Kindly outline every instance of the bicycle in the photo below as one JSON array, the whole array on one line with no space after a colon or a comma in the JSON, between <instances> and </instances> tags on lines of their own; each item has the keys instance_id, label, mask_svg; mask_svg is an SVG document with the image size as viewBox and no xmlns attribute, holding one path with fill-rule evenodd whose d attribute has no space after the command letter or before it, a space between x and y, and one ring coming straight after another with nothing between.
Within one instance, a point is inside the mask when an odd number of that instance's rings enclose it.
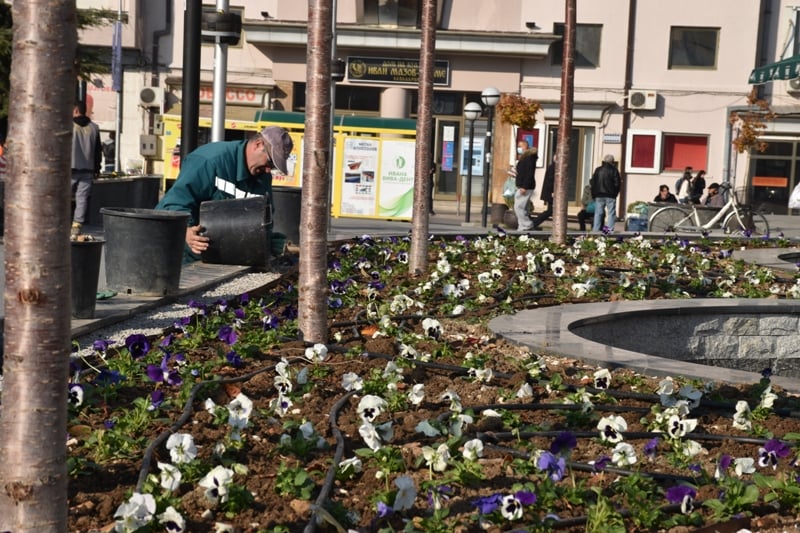
<instances>
[{"instance_id":1,"label":"bicycle","mask_svg":"<svg viewBox=\"0 0 800 533\"><path fill-rule=\"evenodd\" d=\"M765 217L748 206L739 203L735 192L731 190L727 201L713 217L705 223L701 223L700 215L695 204L691 204L679 206L665 206L655 211L649 220L649 231L656 232L684 231L689 232L704 232L721 227L726 234L769 235L769 225ZM724 183L719 186L723 191L731 189L731 183Z\"/></svg>"}]
</instances>

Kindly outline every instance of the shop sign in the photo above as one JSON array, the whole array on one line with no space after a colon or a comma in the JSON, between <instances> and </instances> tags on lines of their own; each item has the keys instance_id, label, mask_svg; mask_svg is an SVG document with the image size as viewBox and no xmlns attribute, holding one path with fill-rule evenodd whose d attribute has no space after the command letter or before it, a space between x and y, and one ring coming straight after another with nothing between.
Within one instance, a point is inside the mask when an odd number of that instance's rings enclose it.
<instances>
[{"instance_id":1,"label":"shop sign","mask_svg":"<svg viewBox=\"0 0 800 533\"><path fill-rule=\"evenodd\" d=\"M413 59L366 57L352 57L347 57L347 66L348 80L355 83L360 82L367 83L371 82L409 84L419 84L419 60ZM450 73L449 60L435 60L434 77L434 86L450 86Z\"/></svg>"}]
</instances>

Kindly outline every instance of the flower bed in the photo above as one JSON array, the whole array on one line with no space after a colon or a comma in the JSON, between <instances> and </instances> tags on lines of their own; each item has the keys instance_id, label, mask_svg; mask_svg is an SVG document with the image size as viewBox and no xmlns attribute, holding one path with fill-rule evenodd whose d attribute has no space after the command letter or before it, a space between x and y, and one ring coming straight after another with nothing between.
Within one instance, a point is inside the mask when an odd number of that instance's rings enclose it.
<instances>
[{"instance_id":1,"label":"flower bed","mask_svg":"<svg viewBox=\"0 0 800 533\"><path fill-rule=\"evenodd\" d=\"M600 369L545 353L531 353L493 338L484 325L490 317L528 307L613 299L800 296L798 277L730 259L733 246L785 246L780 238L718 243L581 237L566 246L501 233L471 239L431 240L431 268L426 276L411 277L407 267L408 239L361 237L336 247L330 255L329 343L310 346L297 339L297 281L288 275L266 289L231 301L191 305L194 312L157 339L133 334L122 347L97 340L95 356L74 359L70 435L70 531L88 531L114 525L118 531L160 531L168 524L176 531L306 531L306 527L363 531L656 531L736 520L761 531L797 520L800 500L795 461L798 435L797 400L770 385L768 371L760 382L743 387L697 382L677 376L662 380L619 369Z\"/></svg>"}]
</instances>

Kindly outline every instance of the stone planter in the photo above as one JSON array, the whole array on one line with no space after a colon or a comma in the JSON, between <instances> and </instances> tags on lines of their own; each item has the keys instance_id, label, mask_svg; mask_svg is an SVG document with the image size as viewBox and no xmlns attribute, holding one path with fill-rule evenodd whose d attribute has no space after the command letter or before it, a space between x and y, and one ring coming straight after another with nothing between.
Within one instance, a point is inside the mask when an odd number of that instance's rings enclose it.
<instances>
[{"instance_id":1,"label":"stone planter","mask_svg":"<svg viewBox=\"0 0 800 533\"><path fill-rule=\"evenodd\" d=\"M503 224L509 229L514 230L518 228L518 220L516 214L513 209L508 209L503 216Z\"/></svg>"},{"instance_id":2,"label":"stone planter","mask_svg":"<svg viewBox=\"0 0 800 533\"><path fill-rule=\"evenodd\" d=\"M490 220L491 224L495 225L499 225L504 223L504 215L509 209L507 205L503 203L496 203L491 205L490 210Z\"/></svg>"}]
</instances>

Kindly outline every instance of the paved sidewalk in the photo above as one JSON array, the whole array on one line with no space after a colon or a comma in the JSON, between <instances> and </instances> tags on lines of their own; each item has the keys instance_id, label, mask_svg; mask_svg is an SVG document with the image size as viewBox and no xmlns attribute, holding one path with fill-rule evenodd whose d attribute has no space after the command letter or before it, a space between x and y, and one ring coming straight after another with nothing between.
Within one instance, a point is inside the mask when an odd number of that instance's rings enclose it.
<instances>
[{"instance_id":1,"label":"paved sidewalk","mask_svg":"<svg viewBox=\"0 0 800 533\"><path fill-rule=\"evenodd\" d=\"M227 265L212 265L197 263L185 266L181 276L180 289L178 294L165 297L145 297L119 294L107 300L98 300L96 308L96 318L89 320L72 320L73 337L84 335L98 328L121 321L135 314L178 300L184 295L201 290L251 270L247 267ZM458 234L473 235L484 234L498 229L492 227L491 218L487 216L487 227L482 226L480 203L472 205L469 224L465 222L464 206L452 201L435 201L435 213L429 219L429 232L433 234L450 235ZM411 221L385 220L371 218L331 217L329 227L329 240L334 241L352 238L363 234L384 235L404 235L411 231ZM770 215L768 219L773 234L781 233L788 238L800 241L800 216L788 216ZM777 253L770 254L767 250L758 260L779 265L792 265L777 258ZM536 235L546 238L552 227L552 221L545 221ZM105 265L101 264L98 290L105 290ZM618 222L615 230L624 235L624 222ZM577 224L571 223L568 228L569 232L579 233ZM86 228L101 236L103 228ZM0 242L0 260L4 260L4 246ZM0 277L0 287L4 288L5 277ZM5 314L0 310L0 321ZM510 230L505 230L512 234L517 232Z\"/></svg>"}]
</instances>

